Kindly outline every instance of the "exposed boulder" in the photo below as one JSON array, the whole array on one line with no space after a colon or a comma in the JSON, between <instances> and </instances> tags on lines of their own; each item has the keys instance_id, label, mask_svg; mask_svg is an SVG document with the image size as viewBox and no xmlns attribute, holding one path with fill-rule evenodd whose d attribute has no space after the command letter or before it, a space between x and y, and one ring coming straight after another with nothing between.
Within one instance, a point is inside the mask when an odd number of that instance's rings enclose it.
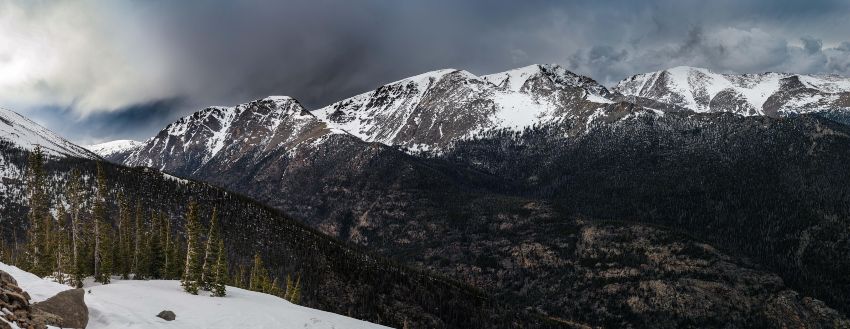
<instances>
[{"instance_id":1,"label":"exposed boulder","mask_svg":"<svg viewBox=\"0 0 850 329\"><path fill-rule=\"evenodd\" d=\"M176 319L176 317L175 313L169 310L164 310L157 314L157 317L159 317L167 321L172 321Z\"/></svg>"},{"instance_id":2,"label":"exposed boulder","mask_svg":"<svg viewBox=\"0 0 850 329\"><path fill-rule=\"evenodd\" d=\"M5 321L0 321L0 328L11 328L10 323L15 323L18 327L25 328L46 328L46 325L36 322L33 318L33 312L29 302L30 296L18 286L17 281L9 274L4 271L0 271L0 309L2 312L0 315Z\"/></svg>"},{"instance_id":3,"label":"exposed boulder","mask_svg":"<svg viewBox=\"0 0 850 329\"><path fill-rule=\"evenodd\" d=\"M83 298L85 294L83 289L74 289L60 292L56 295L42 302L31 305L36 314L43 313L54 315L53 317L48 316L44 318L45 324L64 328L85 328L88 322L88 309Z\"/></svg>"}]
</instances>

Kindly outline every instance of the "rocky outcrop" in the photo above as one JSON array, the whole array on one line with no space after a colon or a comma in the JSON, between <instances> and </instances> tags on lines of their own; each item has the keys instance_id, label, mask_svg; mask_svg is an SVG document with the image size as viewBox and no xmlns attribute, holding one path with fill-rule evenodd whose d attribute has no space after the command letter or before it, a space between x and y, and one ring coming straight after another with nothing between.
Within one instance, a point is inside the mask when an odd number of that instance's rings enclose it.
<instances>
[{"instance_id":1,"label":"rocky outcrop","mask_svg":"<svg viewBox=\"0 0 850 329\"><path fill-rule=\"evenodd\" d=\"M31 306L37 316L36 321L43 318L44 324L65 328L85 328L88 322L88 309L84 301L84 289L74 289L60 292L56 295L44 301Z\"/></svg>"},{"instance_id":2,"label":"rocky outcrop","mask_svg":"<svg viewBox=\"0 0 850 329\"><path fill-rule=\"evenodd\" d=\"M3 312L0 315L5 321L0 321L0 328L12 328L8 323L15 323L18 327L25 328L46 328L45 324L39 324L33 317L33 311L29 302L30 297L28 293L19 287L16 280L9 274L0 270L0 309Z\"/></svg>"}]
</instances>

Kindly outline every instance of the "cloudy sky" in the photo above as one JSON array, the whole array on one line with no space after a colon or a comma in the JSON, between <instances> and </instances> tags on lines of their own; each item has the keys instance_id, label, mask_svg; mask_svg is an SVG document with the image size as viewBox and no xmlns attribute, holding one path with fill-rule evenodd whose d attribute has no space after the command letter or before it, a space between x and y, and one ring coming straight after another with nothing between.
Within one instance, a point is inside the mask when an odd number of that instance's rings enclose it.
<instances>
[{"instance_id":1,"label":"cloudy sky","mask_svg":"<svg viewBox=\"0 0 850 329\"><path fill-rule=\"evenodd\" d=\"M246 1L28 1L0 0L0 107L15 110L82 144L121 138L146 139L173 119L209 105L232 105L271 95L292 95L310 109L374 88L384 83L434 69L459 68L480 75L536 63L556 63L610 85L629 75L680 65L704 67L720 72L753 72L778 71L850 75L850 1L682 1L471 1L439 0L417 1L362 0Z\"/></svg>"}]
</instances>

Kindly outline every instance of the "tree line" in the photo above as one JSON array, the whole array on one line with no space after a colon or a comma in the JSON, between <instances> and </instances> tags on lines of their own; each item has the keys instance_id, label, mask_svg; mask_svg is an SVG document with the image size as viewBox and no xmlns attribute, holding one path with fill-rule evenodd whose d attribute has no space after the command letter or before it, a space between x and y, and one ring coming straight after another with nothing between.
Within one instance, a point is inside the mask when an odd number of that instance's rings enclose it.
<instances>
[{"instance_id":1,"label":"tree line","mask_svg":"<svg viewBox=\"0 0 850 329\"><path fill-rule=\"evenodd\" d=\"M189 202L186 213L185 238L180 236L167 215L160 211L143 209L141 201L132 202L121 190L113 197L107 187L106 174L98 162L94 183L94 193L87 197L85 181L78 169L72 169L64 190L65 202L51 202L47 188L44 166L44 153L37 147L28 157L25 179L28 205L25 242L4 245L0 254L2 260L42 277L48 277L60 283L81 288L87 276L102 284L108 284L114 276L124 279L151 279L180 280L182 288L188 293L198 294L199 290L209 291L211 296L225 296L227 284L241 288L276 295L295 303L300 301L300 275L293 281L288 274L283 287L276 278L271 278L259 255L255 254L253 263L248 270L243 263L238 265L238 272L230 274L225 246L218 223L217 211L213 207L207 228L201 223L199 205L194 201ZM117 206L117 213L112 217L107 210L110 205Z\"/></svg>"}]
</instances>

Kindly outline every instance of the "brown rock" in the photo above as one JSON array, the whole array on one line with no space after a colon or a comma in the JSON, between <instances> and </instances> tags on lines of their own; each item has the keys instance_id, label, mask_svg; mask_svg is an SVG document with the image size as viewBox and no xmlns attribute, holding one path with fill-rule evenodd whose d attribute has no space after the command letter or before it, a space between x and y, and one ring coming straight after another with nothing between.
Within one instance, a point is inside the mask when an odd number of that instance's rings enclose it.
<instances>
[{"instance_id":1,"label":"brown rock","mask_svg":"<svg viewBox=\"0 0 850 329\"><path fill-rule=\"evenodd\" d=\"M85 294L83 289L74 289L60 292L56 295L42 302L32 305L33 310L51 315L55 315L55 317L46 316L42 319L46 320L45 324L66 328L85 328L88 322L88 309L85 303L84 298Z\"/></svg>"}]
</instances>

